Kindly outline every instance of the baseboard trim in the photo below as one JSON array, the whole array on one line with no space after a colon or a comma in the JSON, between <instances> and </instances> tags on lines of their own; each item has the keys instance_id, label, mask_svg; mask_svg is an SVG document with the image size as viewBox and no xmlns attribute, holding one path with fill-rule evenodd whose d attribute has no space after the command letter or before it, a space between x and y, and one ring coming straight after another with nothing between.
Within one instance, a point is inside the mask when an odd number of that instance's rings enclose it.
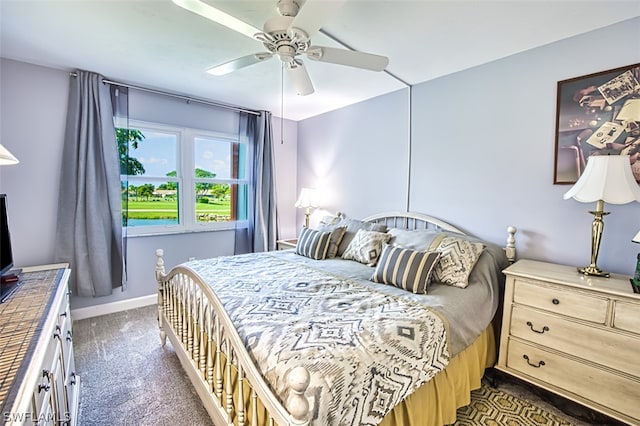
<instances>
[{"instance_id":1,"label":"baseboard trim","mask_svg":"<svg viewBox=\"0 0 640 426\"><path fill-rule=\"evenodd\" d=\"M74 321L115 313L146 306L152 305L157 303L157 297L156 293L151 295L129 299L82 308L78 308L71 311L71 314Z\"/></svg>"}]
</instances>

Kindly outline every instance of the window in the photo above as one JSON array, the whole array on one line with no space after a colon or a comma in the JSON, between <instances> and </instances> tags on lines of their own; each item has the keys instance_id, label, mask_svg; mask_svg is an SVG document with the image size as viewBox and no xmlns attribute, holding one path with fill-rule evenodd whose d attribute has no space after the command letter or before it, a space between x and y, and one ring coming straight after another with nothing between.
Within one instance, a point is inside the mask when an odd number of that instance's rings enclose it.
<instances>
[{"instance_id":1,"label":"window","mask_svg":"<svg viewBox=\"0 0 640 426\"><path fill-rule=\"evenodd\" d=\"M207 230L227 228L247 219L247 144L240 141L237 135L229 135L186 128L179 128L158 124L130 121L128 128L116 128L121 163L123 225L127 227L129 235L153 233Z\"/></svg>"}]
</instances>

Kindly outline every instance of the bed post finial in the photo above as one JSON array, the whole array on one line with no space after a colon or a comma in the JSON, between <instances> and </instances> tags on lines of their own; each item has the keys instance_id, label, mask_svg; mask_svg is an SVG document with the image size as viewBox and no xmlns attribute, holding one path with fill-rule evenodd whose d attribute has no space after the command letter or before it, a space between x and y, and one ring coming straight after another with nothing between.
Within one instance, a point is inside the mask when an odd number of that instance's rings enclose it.
<instances>
[{"instance_id":1,"label":"bed post finial","mask_svg":"<svg viewBox=\"0 0 640 426\"><path fill-rule=\"evenodd\" d=\"M162 280L165 273L164 262L163 256L164 252L163 249L156 249L155 253L157 257L156 264L156 271L155 271L158 288L157 296L158 296L157 304L158 308L158 323L161 342L163 349L166 344L166 333L163 328L162 322L162 318L164 303L164 293L163 282Z\"/></svg>"},{"instance_id":2,"label":"bed post finial","mask_svg":"<svg viewBox=\"0 0 640 426\"><path fill-rule=\"evenodd\" d=\"M516 259L515 235L517 228L512 226L507 227L508 236L507 241L505 249L505 253L510 263L514 263Z\"/></svg>"},{"instance_id":3,"label":"bed post finial","mask_svg":"<svg viewBox=\"0 0 640 426\"><path fill-rule=\"evenodd\" d=\"M305 393L310 382L310 373L303 367L295 367L290 371L288 380L290 388L289 396L287 399L286 407L291 416L291 424L298 425L308 425L309 403L305 395Z\"/></svg>"},{"instance_id":4,"label":"bed post finial","mask_svg":"<svg viewBox=\"0 0 640 426\"><path fill-rule=\"evenodd\" d=\"M163 257L164 253L163 249L156 249L155 253L157 258L156 263L156 279L160 281L160 274L164 275L165 271L164 265L164 261Z\"/></svg>"}]
</instances>

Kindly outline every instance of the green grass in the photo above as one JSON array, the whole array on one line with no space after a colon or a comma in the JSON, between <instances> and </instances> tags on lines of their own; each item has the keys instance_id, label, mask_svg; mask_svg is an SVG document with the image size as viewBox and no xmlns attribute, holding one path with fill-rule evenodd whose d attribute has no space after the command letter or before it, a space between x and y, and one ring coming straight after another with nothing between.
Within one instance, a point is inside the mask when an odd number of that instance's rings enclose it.
<instances>
[{"instance_id":1,"label":"green grass","mask_svg":"<svg viewBox=\"0 0 640 426\"><path fill-rule=\"evenodd\" d=\"M128 217L134 219L177 219L178 205L176 200L129 200L128 205ZM207 214L211 213L221 215L230 215L230 200L225 200L206 203L196 203L196 215L201 214Z\"/></svg>"}]
</instances>

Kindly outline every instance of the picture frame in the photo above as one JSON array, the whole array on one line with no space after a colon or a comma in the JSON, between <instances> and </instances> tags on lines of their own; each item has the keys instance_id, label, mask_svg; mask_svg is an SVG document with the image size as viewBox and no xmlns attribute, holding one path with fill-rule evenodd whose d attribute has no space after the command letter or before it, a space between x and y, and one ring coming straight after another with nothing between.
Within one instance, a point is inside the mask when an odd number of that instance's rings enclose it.
<instances>
[{"instance_id":1,"label":"picture frame","mask_svg":"<svg viewBox=\"0 0 640 426\"><path fill-rule=\"evenodd\" d=\"M574 184L583 172L590 155L630 155L632 171L636 180L640 185L640 63L564 80L557 83L557 93L555 143L554 184Z\"/></svg>"}]
</instances>

